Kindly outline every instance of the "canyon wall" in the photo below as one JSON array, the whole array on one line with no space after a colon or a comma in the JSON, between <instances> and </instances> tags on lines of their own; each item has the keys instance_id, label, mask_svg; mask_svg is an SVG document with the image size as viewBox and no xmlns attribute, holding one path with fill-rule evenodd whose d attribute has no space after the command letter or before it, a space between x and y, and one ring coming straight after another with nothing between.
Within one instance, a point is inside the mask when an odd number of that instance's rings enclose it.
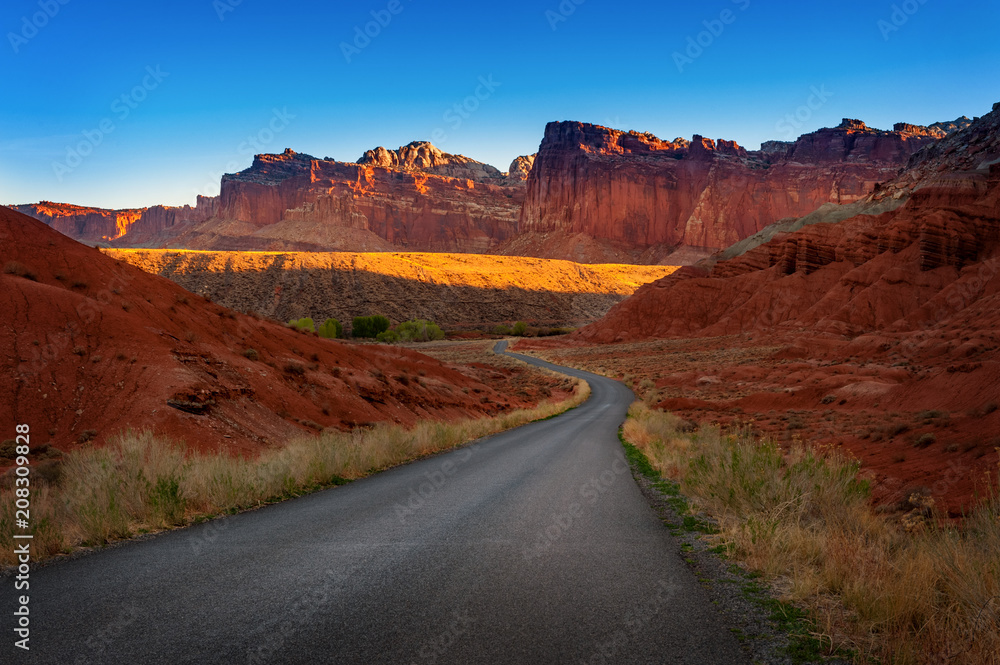
<instances>
[{"instance_id":1,"label":"canyon wall","mask_svg":"<svg viewBox=\"0 0 1000 665\"><path fill-rule=\"evenodd\" d=\"M836 208L825 208L797 231L781 234L728 260L683 268L670 276L646 286L579 335L591 342L610 342L656 338L729 335L766 330L796 330L852 336L878 331L909 332L935 330L957 320L966 334L981 328L995 338L1000 324L995 307L983 308L980 300L1000 297L996 263L1000 253L1000 104L997 110L961 131L913 155L907 170L849 209L854 215L839 221ZM884 205L893 199L903 205Z\"/></svg>"},{"instance_id":2,"label":"canyon wall","mask_svg":"<svg viewBox=\"0 0 1000 665\"><path fill-rule=\"evenodd\" d=\"M98 243L107 244L116 241L126 241L130 243L141 243L169 231L178 224L203 222L215 216L217 198L199 196L195 207L187 206L180 207L160 206L133 209L113 210L44 201L37 204L10 206L15 210L45 223L62 234L81 242L92 244Z\"/></svg>"},{"instance_id":3,"label":"canyon wall","mask_svg":"<svg viewBox=\"0 0 1000 665\"><path fill-rule=\"evenodd\" d=\"M248 170L223 176L219 197L199 197L196 207L162 207L116 211L48 203L16 207L79 241L123 247L223 250L314 251L415 251L481 253L563 259L584 263L691 264L782 219L801 217L823 204L857 202L894 177L917 151L968 125L968 118L926 127L900 123L891 131L874 130L857 120L846 120L838 127L804 135L794 142L767 141L759 151L749 151L734 142L701 137L663 141L649 133L625 132L577 122L549 123L538 155L515 158L507 173L467 157L445 153L425 141L391 150L381 147L368 151L354 163L323 159L293 152L257 155Z\"/></svg>"},{"instance_id":4,"label":"canyon wall","mask_svg":"<svg viewBox=\"0 0 1000 665\"><path fill-rule=\"evenodd\" d=\"M657 253L666 258L674 248L684 247L691 256L703 249L705 255L735 243L784 218L804 216L825 203L849 203L867 197L879 183L894 178L914 153L947 135L944 129L900 124L892 131L874 130L857 120L846 120L838 127L804 135L794 142L767 142L760 151L748 151L734 142L695 136L692 141L663 141L648 133L625 132L577 122L550 123L528 180L528 192L520 218L519 233L541 236L543 245L552 234L568 237L582 235L610 246Z\"/></svg>"}]
</instances>

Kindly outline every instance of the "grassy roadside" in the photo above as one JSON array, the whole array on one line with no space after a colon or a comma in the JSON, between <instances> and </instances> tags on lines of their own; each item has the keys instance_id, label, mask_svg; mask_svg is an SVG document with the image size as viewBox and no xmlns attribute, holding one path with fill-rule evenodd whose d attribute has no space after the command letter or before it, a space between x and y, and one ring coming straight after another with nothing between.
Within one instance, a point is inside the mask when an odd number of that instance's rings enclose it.
<instances>
[{"instance_id":1,"label":"grassy roadside","mask_svg":"<svg viewBox=\"0 0 1000 665\"><path fill-rule=\"evenodd\" d=\"M712 515L719 533L713 536L720 551L737 560L779 589L784 602L774 601L773 616L790 618L788 627L800 633L792 646L816 653L817 642L826 652L851 653L858 663L920 663L959 662L970 665L1000 664L1000 498L994 494L958 527L941 525L929 504L901 521L873 513L868 501L868 485L857 477L858 464L831 451L819 453L802 446L785 452L772 442L758 440L747 428L726 435L707 427L696 433L684 433L681 420L638 403L633 406L622 432L627 451L643 457L648 468L640 471L653 474L679 516L686 513L677 529L698 528L697 511ZM803 619L796 607L804 609L812 625L811 635L801 629Z\"/></svg>"},{"instance_id":2,"label":"grassy roadside","mask_svg":"<svg viewBox=\"0 0 1000 665\"><path fill-rule=\"evenodd\" d=\"M572 396L560 402L544 402L533 409L522 409L494 417L447 423L424 420L411 429L390 425L300 439L251 459L239 458L222 453L208 454L189 451L181 444L143 432L125 432L101 449L81 450L65 455L58 482L31 488L31 518L34 562L82 547L97 546L155 531L184 526L216 515L241 511L354 480L488 436L565 412L583 403L590 396L590 385L578 380ZM13 488L0 489L0 565L14 565L15 499Z\"/></svg>"}]
</instances>

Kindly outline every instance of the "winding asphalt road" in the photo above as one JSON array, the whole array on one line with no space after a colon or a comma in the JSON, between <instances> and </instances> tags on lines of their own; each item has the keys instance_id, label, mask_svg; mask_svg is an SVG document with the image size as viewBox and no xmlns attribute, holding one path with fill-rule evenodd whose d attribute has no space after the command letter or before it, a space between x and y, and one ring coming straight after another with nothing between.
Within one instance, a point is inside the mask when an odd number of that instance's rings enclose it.
<instances>
[{"instance_id":1,"label":"winding asphalt road","mask_svg":"<svg viewBox=\"0 0 1000 665\"><path fill-rule=\"evenodd\" d=\"M389 663L534 664L557 663L652 663L733 664L746 662L738 645L679 556L677 545L643 499L624 461L616 434L633 396L624 386L605 378L515 356L589 381L593 391L588 403L563 415L492 437L465 448L395 469L345 486L34 570L31 576L31 651L13 648L13 580L3 577L3 662L76 664L219 663Z\"/></svg>"}]
</instances>

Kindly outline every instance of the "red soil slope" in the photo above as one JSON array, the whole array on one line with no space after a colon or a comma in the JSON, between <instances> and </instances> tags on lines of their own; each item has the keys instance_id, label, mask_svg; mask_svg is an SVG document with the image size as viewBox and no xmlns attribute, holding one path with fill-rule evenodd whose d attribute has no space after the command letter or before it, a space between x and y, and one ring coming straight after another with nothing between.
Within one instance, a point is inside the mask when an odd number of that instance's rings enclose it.
<instances>
[{"instance_id":1,"label":"red soil slope","mask_svg":"<svg viewBox=\"0 0 1000 665\"><path fill-rule=\"evenodd\" d=\"M972 496L985 471L996 465L993 449L1000 441L1000 218L1000 105L972 126L913 156L905 174L881 187L866 203L874 208L890 197L907 202L889 213L858 215L838 223L819 223L782 235L733 259L682 270L640 290L598 322L576 333L574 343L582 345L636 342L653 339L687 339L684 368L660 367L655 386L669 396L661 405L701 420L731 421L755 413L765 417L764 431L829 443L846 445L882 480L897 478L899 487L923 486L939 493L953 512ZM747 360L750 349L767 347L767 357ZM794 427L774 413L796 413Z\"/></svg>"},{"instance_id":2,"label":"red soil slope","mask_svg":"<svg viewBox=\"0 0 1000 665\"><path fill-rule=\"evenodd\" d=\"M321 427L347 428L377 421L412 423L419 418L447 418L482 415L521 405L474 378L419 353L388 347L339 343L297 333L278 325L232 312L185 291L170 281L109 258L60 234L40 222L0 207L0 312L4 312L0 335L0 422L10 429L4 439L13 438L13 424L30 424L34 442L66 451L91 440L100 443L122 428L149 428L201 448L252 452Z\"/></svg>"}]
</instances>

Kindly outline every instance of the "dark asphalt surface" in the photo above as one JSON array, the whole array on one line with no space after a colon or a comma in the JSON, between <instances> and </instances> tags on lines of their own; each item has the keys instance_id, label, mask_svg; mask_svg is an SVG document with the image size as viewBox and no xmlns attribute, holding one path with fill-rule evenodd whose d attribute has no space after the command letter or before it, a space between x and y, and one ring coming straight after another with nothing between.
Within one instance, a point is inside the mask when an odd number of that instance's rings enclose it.
<instances>
[{"instance_id":1,"label":"dark asphalt surface","mask_svg":"<svg viewBox=\"0 0 1000 665\"><path fill-rule=\"evenodd\" d=\"M457 450L335 489L37 569L31 574L31 652L14 649L13 579L3 578L3 663L113 664L180 663L486 663L651 663L732 664L746 662L737 643L678 554L675 542L647 505L626 466L616 434L633 396L622 384L583 372L559 369L590 381L592 396L586 404L555 419L535 423Z\"/></svg>"}]
</instances>

